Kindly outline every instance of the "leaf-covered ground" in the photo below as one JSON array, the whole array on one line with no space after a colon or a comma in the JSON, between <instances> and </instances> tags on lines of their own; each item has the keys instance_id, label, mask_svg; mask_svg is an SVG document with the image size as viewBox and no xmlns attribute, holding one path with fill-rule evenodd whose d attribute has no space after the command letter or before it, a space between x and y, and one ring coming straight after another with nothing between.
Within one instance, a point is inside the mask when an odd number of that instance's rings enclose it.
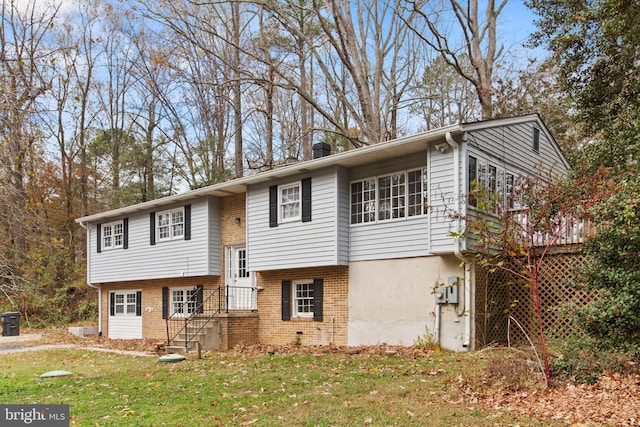
<instances>
[{"instance_id":1,"label":"leaf-covered ground","mask_svg":"<svg viewBox=\"0 0 640 427\"><path fill-rule=\"evenodd\" d=\"M482 393L465 386L465 394L470 401L476 401L484 407L496 409L504 409L520 414L527 414L538 419L563 420L567 425L586 426L598 426L602 425L621 426L640 426L640 375L622 375L615 374L602 376L599 382L593 385L573 384L559 385L550 390L542 389L512 391L507 388L492 387L490 393Z\"/></svg>"},{"instance_id":2,"label":"leaf-covered ground","mask_svg":"<svg viewBox=\"0 0 640 427\"><path fill-rule=\"evenodd\" d=\"M594 385L559 384L550 390L545 389L534 365L526 362L526 358L511 358L508 350L495 350L490 352L479 352L468 354L460 354L459 362L471 366L486 366L481 370L469 369L469 375L459 375L456 383L451 384L463 402L455 402L483 407L488 411L508 411L517 416L525 415L541 421L560 422L567 425L592 426L608 425L615 426L640 426L640 374L625 375L615 374L605 375ZM308 354L319 355L342 354L372 354L411 358L427 357L429 352L413 348L381 346L351 348L282 346L276 347L256 345L236 348L225 357L243 357L264 354ZM23 340L22 345L63 344L73 343L79 346L96 347L124 352L130 351L155 353L159 351L158 342L153 340L110 340L100 337L78 338L69 336L63 329L46 331L37 341ZM440 375L436 369L432 375Z\"/></svg>"}]
</instances>

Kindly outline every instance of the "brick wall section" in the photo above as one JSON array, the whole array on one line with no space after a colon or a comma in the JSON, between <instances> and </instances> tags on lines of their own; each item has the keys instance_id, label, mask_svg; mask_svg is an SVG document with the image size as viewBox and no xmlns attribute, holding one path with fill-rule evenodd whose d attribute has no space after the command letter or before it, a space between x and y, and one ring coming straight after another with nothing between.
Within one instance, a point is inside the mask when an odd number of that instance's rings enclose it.
<instances>
[{"instance_id":1,"label":"brick wall section","mask_svg":"<svg viewBox=\"0 0 640 427\"><path fill-rule=\"evenodd\" d=\"M239 345L252 345L258 343L258 337L259 317L258 313L251 313L247 312L241 313L231 313L223 313L219 316L220 328L220 341L222 350L227 350Z\"/></svg>"},{"instance_id":2,"label":"brick wall section","mask_svg":"<svg viewBox=\"0 0 640 427\"><path fill-rule=\"evenodd\" d=\"M221 348L232 348L237 345L250 345L258 342L269 345L293 344L298 338L303 345L347 345L348 297L348 266L282 270L257 273L256 284L265 289L258 292L258 313L232 313L221 315ZM166 341L166 325L162 315L162 287L191 287L200 284L207 288L213 288L224 285L224 277L206 276L102 284L101 289L101 299L103 311L102 326L103 335L108 336L109 292L115 290L141 289L143 293L142 300L142 322L143 338ZM324 281L323 322L316 322L309 318L293 318L289 321L281 321L281 280L310 280L321 277ZM246 243L246 193L225 197L221 199L223 266L224 266L224 246ZM236 218L240 218L240 224L237 223ZM147 311L148 306L153 310Z\"/></svg>"},{"instance_id":3,"label":"brick wall section","mask_svg":"<svg viewBox=\"0 0 640 427\"><path fill-rule=\"evenodd\" d=\"M344 266L281 270L258 273L257 284L265 289L258 291L258 300L259 326L258 337L260 344L281 345L295 343L298 337L302 345L347 345L348 297L348 267ZM319 278L324 279L323 294L323 322L317 322L310 318L296 318L292 317L290 321L281 321L281 280L305 280Z\"/></svg>"},{"instance_id":4,"label":"brick wall section","mask_svg":"<svg viewBox=\"0 0 640 427\"><path fill-rule=\"evenodd\" d=\"M135 281L103 284L101 285L102 323L102 332L104 336L108 336L109 296L110 291L130 290L137 289L142 290L142 333L144 338L151 339L156 339L160 341L166 341L166 324L164 319L162 319L162 287L193 287L200 284L207 288L214 288L222 285L220 277L215 276L204 276L200 277L175 278L156 280ZM146 310L149 308L153 309L150 311Z\"/></svg>"},{"instance_id":5,"label":"brick wall section","mask_svg":"<svg viewBox=\"0 0 640 427\"><path fill-rule=\"evenodd\" d=\"M162 318L162 287L192 287L199 284L212 288L224 285L224 277L208 276L206 277L174 278L113 283L103 284L101 288L101 300L103 311L101 330L104 336L108 336L109 296L109 291L139 289L143 290L142 313L142 329L144 338L166 340L166 329L165 322ZM221 271L224 271L224 246L231 244L244 244L246 239L246 193L221 198L222 240L221 244L223 253ZM240 224L236 224L236 218L240 218ZM152 307L153 311L147 311L147 307Z\"/></svg>"},{"instance_id":6,"label":"brick wall section","mask_svg":"<svg viewBox=\"0 0 640 427\"><path fill-rule=\"evenodd\" d=\"M221 217L222 222L221 226L222 240L221 244L223 250L225 245L245 244L246 240L246 193L242 193L225 197L221 199ZM240 219L240 223L235 222L238 217Z\"/></svg>"}]
</instances>

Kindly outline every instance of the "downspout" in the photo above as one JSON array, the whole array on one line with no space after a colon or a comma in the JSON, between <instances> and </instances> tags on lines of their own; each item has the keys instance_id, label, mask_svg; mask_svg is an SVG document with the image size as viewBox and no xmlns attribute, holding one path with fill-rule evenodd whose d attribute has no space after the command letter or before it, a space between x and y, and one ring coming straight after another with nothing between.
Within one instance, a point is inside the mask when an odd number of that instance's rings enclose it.
<instances>
[{"instance_id":1,"label":"downspout","mask_svg":"<svg viewBox=\"0 0 640 427\"><path fill-rule=\"evenodd\" d=\"M470 350L471 322L470 308L471 306L471 286L473 262L463 255L461 249L461 237L457 236L454 240L454 254L464 265L464 312L465 316L464 323L463 348ZM454 166L453 164L454 184L454 197L455 209L458 216L456 220L456 233L461 232L461 220L459 216L462 208L460 197L461 180L460 169L461 158L459 145L453 138L450 132L446 132L445 136L446 142L453 148Z\"/></svg>"},{"instance_id":2,"label":"downspout","mask_svg":"<svg viewBox=\"0 0 640 427\"><path fill-rule=\"evenodd\" d=\"M101 293L101 289L99 285L94 285L89 281L88 276L86 283L88 286L98 290L98 335L102 337L102 313L101 300L102 302ZM87 241L89 241L89 235L88 226L82 222L77 222L81 227L87 231ZM89 264L90 251L87 247L87 264Z\"/></svg>"}]
</instances>

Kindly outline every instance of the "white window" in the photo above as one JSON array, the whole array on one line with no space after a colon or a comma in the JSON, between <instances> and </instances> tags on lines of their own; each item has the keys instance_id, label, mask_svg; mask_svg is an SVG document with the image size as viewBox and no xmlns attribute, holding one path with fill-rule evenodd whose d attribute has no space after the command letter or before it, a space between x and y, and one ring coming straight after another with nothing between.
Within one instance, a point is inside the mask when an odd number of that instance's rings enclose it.
<instances>
[{"instance_id":1,"label":"white window","mask_svg":"<svg viewBox=\"0 0 640 427\"><path fill-rule=\"evenodd\" d=\"M300 281L294 282L293 290L293 313L294 317L313 317L314 311L314 287L313 280L309 280L305 281Z\"/></svg>"},{"instance_id":2,"label":"white window","mask_svg":"<svg viewBox=\"0 0 640 427\"><path fill-rule=\"evenodd\" d=\"M111 249L122 248L124 240L124 228L123 221L119 221L111 223L102 225L102 249L106 250Z\"/></svg>"},{"instance_id":3,"label":"white window","mask_svg":"<svg viewBox=\"0 0 640 427\"><path fill-rule=\"evenodd\" d=\"M114 293L113 300L113 304L114 306L112 312L114 316L135 316L136 314L137 292L118 292Z\"/></svg>"},{"instance_id":4,"label":"white window","mask_svg":"<svg viewBox=\"0 0 640 427\"><path fill-rule=\"evenodd\" d=\"M184 212L183 208L175 210L162 212L158 213L156 219L157 237L159 241L175 239L180 239L184 237Z\"/></svg>"},{"instance_id":5,"label":"white window","mask_svg":"<svg viewBox=\"0 0 640 427\"><path fill-rule=\"evenodd\" d=\"M479 159L473 156L469 156L468 161L468 178L469 204L472 206L477 206L477 195L473 193L478 190L484 189L491 194L496 194L502 206L507 209L512 209L519 208L521 204L516 194L518 189L518 183L521 178L501 167L496 166L483 159Z\"/></svg>"},{"instance_id":6,"label":"white window","mask_svg":"<svg viewBox=\"0 0 640 427\"><path fill-rule=\"evenodd\" d=\"M170 293L171 299L170 305L171 309L171 316L185 316L193 314L197 311L198 299L196 296L199 288L173 288Z\"/></svg>"},{"instance_id":7,"label":"white window","mask_svg":"<svg viewBox=\"0 0 640 427\"><path fill-rule=\"evenodd\" d=\"M405 218L428 214L428 207L427 174L425 169L398 172L388 175L351 182L351 224L356 224Z\"/></svg>"},{"instance_id":8,"label":"white window","mask_svg":"<svg viewBox=\"0 0 640 427\"><path fill-rule=\"evenodd\" d=\"M301 219L301 185L299 182L294 184L279 187L279 198L278 209L280 222L292 221Z\"/></svg>"},{"instance_id":9,"label":"white window","mask_svg":"<svg viewBox=\"0 0 640 427\"><path fill-rule=\"evenodd\" d=\"M362 223L375 222L376 204L376 182L375 178L371 178L356 182L351 184L351 224L357 224Z\"/></svg>"},{"instance_id":10,"label":"white window","mask_svg":"<svg viewBox=\"0 0 640 427\"><path fill-rule=\"evenodd\" d=\"M427 179L426 170L420 169L421 170L409 171L408 174L408 189L407 193L408 197L408 216L414 216L426 214L428 213L428 202Z\"/></svg>"},{"instance_id":11,"label":"white window","mask_svg":"<svg viewBox=\"0 0 640 427\"><path fill-rule=\"evenodd\" d=\"M238 249L236 252L236 258L237 278L250 278L250 273L247 267L247 253L246 249Z\"/></svg>"},{"instance_id":12,"label":"white window","mask_svg":"<svg viewBox=\"0 0 640 427\"><path fill-rule=\"evenodd\" d=\"M398 173L387 176L378 178L378 220L384 220L401 218L405 217L405 173Z\"/></svg>"}]
</instances>

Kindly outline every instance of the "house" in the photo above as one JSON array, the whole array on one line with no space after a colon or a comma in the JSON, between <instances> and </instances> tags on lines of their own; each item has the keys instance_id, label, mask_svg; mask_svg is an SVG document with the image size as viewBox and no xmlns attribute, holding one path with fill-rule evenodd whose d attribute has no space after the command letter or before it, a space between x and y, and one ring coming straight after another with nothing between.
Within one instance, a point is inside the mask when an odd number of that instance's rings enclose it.
<instances>
[{"instance_id":1,"label":"house","mask_svg":"<svg viewBox=\"0 0 640 427\"><path fill-rule=\"evenodd\" d=\"M465 194L474 180L501 194L506 204L520 176L535 173L539 166L563 174L570 166L539 116L529 115L444 127L391 141L332 155L321 145L314 146L314 159L168 197L76 219L87 230L87 283L99 289L100 332L111 338L151 338L161 340L188 340L179 334L198 325L186 325L193 318L209 325L199 339L209 348L228 348L241 343L328 345L412 345L418 337L437 339L443 348L459 351L472 350L475 345L475 270L467 240L451 235L461 227L447 212L468 212Z\"/></svg>"}]
</instances>

